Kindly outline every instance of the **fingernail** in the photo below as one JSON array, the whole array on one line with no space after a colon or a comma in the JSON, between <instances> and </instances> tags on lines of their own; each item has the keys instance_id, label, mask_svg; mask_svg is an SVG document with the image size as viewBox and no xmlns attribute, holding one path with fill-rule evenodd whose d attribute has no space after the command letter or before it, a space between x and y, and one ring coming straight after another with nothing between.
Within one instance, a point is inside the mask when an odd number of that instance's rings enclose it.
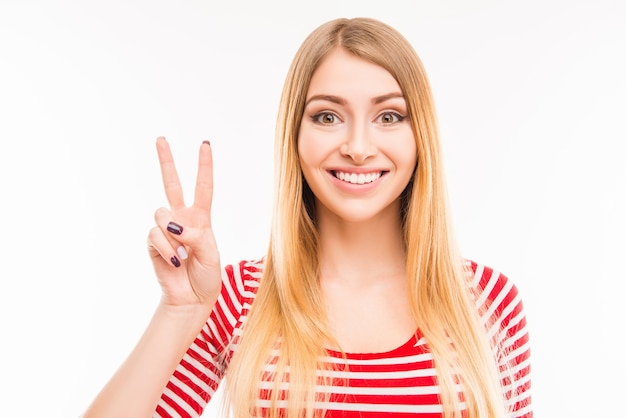
<instances>
[{"instance_id":1,"label":"fingernail","mask_svg":"<svg viewBox=\"0 0 626 418\"><path fill-rule=\"evenodd\" d=\"M167 226L167 230L172 233L176 235L178 235L182 234L183 230L183 227L174 222L170 222Z\"/></svg>"},{"instance_id":2,"label":"fingernail","mask_svg":"<svg viewBox=\"0 0 626 418\"><path fill-rule=\"evenodd\" d=\"M174 266L178 268L179 267L181 266L181 262L179 260L176 256L172 256L170 260Z\"/></svg>"},{"instance_id":3,"label":"fingernail","mask_svg":"<svg viewBox=\"0 0 626 418\"><path fill-rule=\"evenodd\" d=\"M177 248L177 252L180 258L180 259L185 260L188 258L188 254L184 246L180 246Z\"/></svg>"},{"instance_id":4,"label":"fingernail","mask_svg":"<svg viewBox=\"0 0 626 418\"><path fill-rule=\"evenodd\" d=\"M203 144L206 144L210 146L211 145L209 140L205 140L204 139Z\"/></svg>"}]
</instances>

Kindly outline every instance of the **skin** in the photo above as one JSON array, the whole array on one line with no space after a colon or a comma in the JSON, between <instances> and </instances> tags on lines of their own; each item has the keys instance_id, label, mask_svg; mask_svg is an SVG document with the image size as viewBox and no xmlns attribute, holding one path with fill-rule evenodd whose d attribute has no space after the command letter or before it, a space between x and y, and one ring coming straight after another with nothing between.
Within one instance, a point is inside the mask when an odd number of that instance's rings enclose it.
<instances>
[{"instance_id":1,"label":"skin","mask_svg":"<svg viewBox=\"0 0 626 418\"><path fill-rule=\"evenodd\" d=\"M417 160L415 139L407 115L406 103L396 80L383 68L338 48L326 57L314 74L307 95L307 102L299 134L298 149L303 173L316 198L316 210L321 250L320 254L321 281L325 296L327 310L333 333L342 349L347 352L382 352L391 350L406 342L418 329L412 318L406 289L404 252L399 197L412 177ZM336 178L337 172L372 175L377 180L364 184L349 184Z\"/></svg>"}]
</instances>

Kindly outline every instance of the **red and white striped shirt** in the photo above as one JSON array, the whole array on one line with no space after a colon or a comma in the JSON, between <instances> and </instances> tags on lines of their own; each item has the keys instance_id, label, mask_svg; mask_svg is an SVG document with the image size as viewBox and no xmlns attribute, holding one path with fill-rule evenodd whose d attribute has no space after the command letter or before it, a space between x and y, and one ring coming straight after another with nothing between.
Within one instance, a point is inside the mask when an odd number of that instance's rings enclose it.
<instances>
[{"instance_id":1,"label":"red and white striped shirt","mask_svg":"<svg viewBox=\"0 0 626 418\"><path fill-rule=\"evenodd\" d=\"M347 354L347 364L340 353L328 350L325 361L336 364L334 376L347 383L340 386L320 387L320 390L330 391L329 399L316 405L327 410L327 417L364 418L385 417L442 418L443 407L440 403L435 367L427 343L418 330L416 335L400 347L388 352L372 354ZM263 268L263 260L257 261L245 261L225 267L221 294L209 319L181 361L167 385L157 406L154 417L199 417L207 403L214 394L225 372L226 366L218 360L225 349L236 350L236 344L232 344L233 338L240 335L242 325L255 298ZM496 355L503 370L505 363L514 365L503 378L505 396L513 411L510 417L521 418L532 418L530 390L530 349L522 301L514 284L503 275L487 267L469 261L473 275L470 285L480 290L477 304L485 314L482 320L493 325L488 329L491 337L501 351ZM270 404L268 400L259 399L258 406L262 409Z\"/></svg>"}]
</instances>

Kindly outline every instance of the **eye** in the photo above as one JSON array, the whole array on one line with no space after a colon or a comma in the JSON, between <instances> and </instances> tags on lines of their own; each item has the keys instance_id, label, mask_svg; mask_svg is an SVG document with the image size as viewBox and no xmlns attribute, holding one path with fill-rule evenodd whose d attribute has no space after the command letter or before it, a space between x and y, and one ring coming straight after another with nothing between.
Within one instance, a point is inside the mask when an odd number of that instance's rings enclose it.
<instances>
[{"instance_id":1,"label":"eye","mask_svg":"<svg viewBox=\"0 0 626 418\"><path fill-rule=\"evenodd\" d=\"M377 121L378 122L382 124L391 124L395 123L400 122L406 119L406 116L404 116L397 112L387 111L382 113L378 116Z\"/></svg>"},{"instance_id":2,"label":"eye","mask_svg":"<svg viewBox=\"0 0 626 418\"><path fill-rule=\"evenodd\" d=\"M313 121L314 122L323 125L333 125L339 122L339 118L334 114L329 112L323 112L315 114L311 117Z\"/></svg>"}]
</instances>

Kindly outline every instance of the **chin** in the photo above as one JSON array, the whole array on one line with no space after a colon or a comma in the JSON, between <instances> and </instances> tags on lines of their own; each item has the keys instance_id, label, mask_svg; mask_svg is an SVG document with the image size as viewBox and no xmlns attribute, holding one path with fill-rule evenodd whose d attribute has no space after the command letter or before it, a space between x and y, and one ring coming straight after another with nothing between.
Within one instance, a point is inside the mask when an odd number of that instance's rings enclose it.
<instances>
[{"instance_id":1,"label":"chin","mask_svg":"<svg viewBox=\"0 0 626 418\"><path fill-rule=\"evenodd\" d=\"M383 222L387 222L396 217L400 218L400 209L398 204L391 204L385 207L375 208L371 203L363 202L363 204L357 205L344 205L340 208L336 207L332 209L328 208L325 211L338 221L351 224L356 224L371 225L372 223Z\"/></svg>"}]
</instances>

